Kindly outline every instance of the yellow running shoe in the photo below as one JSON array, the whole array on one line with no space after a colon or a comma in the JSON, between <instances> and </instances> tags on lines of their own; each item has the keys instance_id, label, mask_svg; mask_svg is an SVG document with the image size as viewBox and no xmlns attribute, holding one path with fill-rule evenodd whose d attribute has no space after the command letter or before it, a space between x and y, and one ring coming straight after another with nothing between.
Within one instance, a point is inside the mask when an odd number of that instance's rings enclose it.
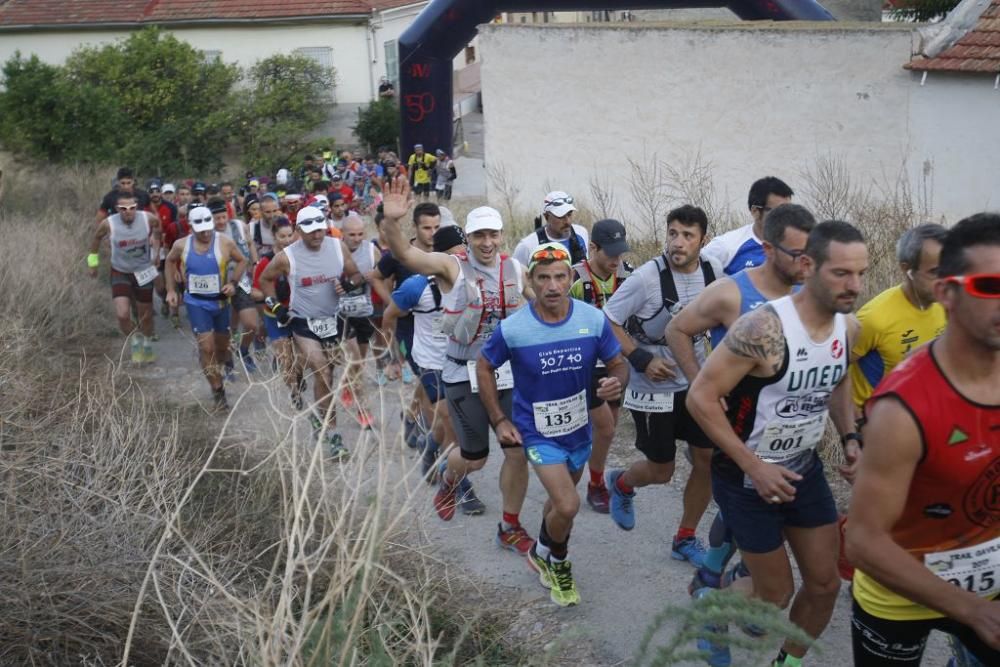
<instances>
[{"instance_id":1,"label":"yellow running shoe","mask_svg":"<svg viewBox=\"0 0 1000 667\"><path fill-rule=\"evenodd\" d=\"M567 606L579 604L581 600L573 579L571 568L571 564L568 560L549 562L551 587L550 592L550 598L559 606Z\"/></svg>"},{"instance_id":2,"label":"yellow running shoe","mask_svg":"<svg viewBox=\"0 0 1000 667\"><path fill-rule=\"evenodd\" d=\"M533 544L527 554L527 561L530 568L534 571L538 573L541 585L547 589L551 589L552 587L550 566L548 560L539 556L536 551L535 544Z\"/></svg>"},{"instance_id":3,"label":"yellow running shoe","mask_svg":"<svg viewBox=\"0 0 1000 667\"><path fill-rule=\"evenodd\" d=\"M133 336L131 342L131 361L135 364L141 364L144 360L142 343L137 337Z\"/></svg>"}]
</instances>

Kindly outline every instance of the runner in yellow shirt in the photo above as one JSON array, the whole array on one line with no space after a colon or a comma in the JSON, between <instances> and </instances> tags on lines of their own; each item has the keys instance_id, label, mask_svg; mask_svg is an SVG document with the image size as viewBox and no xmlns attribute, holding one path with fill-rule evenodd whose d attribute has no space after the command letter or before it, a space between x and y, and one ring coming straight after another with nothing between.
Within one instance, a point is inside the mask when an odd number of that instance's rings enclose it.
<instances>
[{"instance_id":1,"label":"runner in yellow shirt","mask_svg":"<svg viewBox=\"0 0 1000 667\"><path fill-rule=\"evenodd\" d=\"M933 284L937 277L937 266L946 229L939 224L924 224L909 230L900 237L896 249L897 259L904 274L903 282L882 292L858 311L857 316L862 326L860 336L853 346L850 372L853 390L853 399L859 415L862 407L880 381L915 349L935 338L943 331L946 321L944 309L934 301Z\"/></svg>"},{"instance_id":2,"label":"runner in yellow shirt","mask_svg":"<svg viewBox=\"0 0 1000 667\"><path fill-rule=\"evenodd\" d=\"M414 144L414 153L409 156L408 163L412 191L417 198L425 201L429 199L436 159L433 155L425 152L422 144Z\"/></svg>"}]
</instances>

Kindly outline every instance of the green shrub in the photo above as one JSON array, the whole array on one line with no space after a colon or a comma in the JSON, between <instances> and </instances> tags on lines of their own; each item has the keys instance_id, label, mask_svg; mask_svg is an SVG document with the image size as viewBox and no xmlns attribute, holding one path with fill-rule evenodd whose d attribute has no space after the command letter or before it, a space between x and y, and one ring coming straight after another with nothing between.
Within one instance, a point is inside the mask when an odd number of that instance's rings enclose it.
<instances>
[{"instance_id":1,"label":"green shrub","mask_svg":"<svg viewBox=\"0 0 1000 667\"><path fill-rule=\"evenodd\" d=\"M395 149L400 132L400 120L399 111L396 101L392 99L379 99L358 112L358 124L352 128L356 135L369 150L373 150L381 146L388 146Z\"/></svg>"}]
</instances>

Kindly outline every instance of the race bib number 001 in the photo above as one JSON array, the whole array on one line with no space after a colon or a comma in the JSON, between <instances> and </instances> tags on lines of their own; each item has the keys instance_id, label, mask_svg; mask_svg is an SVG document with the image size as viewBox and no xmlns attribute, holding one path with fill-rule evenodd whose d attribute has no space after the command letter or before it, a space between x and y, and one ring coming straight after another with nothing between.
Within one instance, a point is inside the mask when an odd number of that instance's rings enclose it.
<instances>
[{"instance_id":1,"label":"race bib number 001","mask_svg":"<svg viewBox=\"0 0 1000 667\"><path fill-rule=\"evenodd\" d=\"M967 591L983 597L991 597L1000 591L1000 537L978 545L924 555L924 564L937 576Z\"/></svg>"},{"instance_id":2,"label":"race bib number 001","mask_svg":"<svg viewBox=\"0 0 1000 667\"><path fill-rule=\"evenodd\" d=\"M566 398L534 403L532 404L535 428L539 434L549 437L556 437L569 434L585 426L588 422L588 411L586 391L582 391L577 394Z\"/></svg>"},{"instance_id":3,"label":"race bib number 001","mask_svg":"<svg viewBox=\"0 0 1000 667\"><path fill-rule=\"evenodd\" d=\"M819 445L824 434L827 412L823 412L807 419L784 422L772 422L766 426L761 436L756 452L761 459L771 462L780 462L790 460Z\"/></svg>"},{"instance_id":4,"label":"race bib number 001","mask_svg":"<svg viewBox=\"0 0 1000 667\"><path fill-rule=\"evenodd\" d=\"M328 317L324 318L311 318L307 319L307 325L310 331L320 338L329 338L337 335L338 330L336 317Z\"/></svg>"},{"instance_id":5,"label":"race bib number 001","mask_svg":"<svg viewBox=\"0 0 1000 667\"><path fill-rule=\"evenodd\" d=\"M501 391L513 388L514 384L510 362L508 361L498 368L494 369L494 374L498 391ZM478 393L478 382L476 374L476 361L467 361L468 374L470 379L471 389L472 393Z\"/></svg>"},{"instance_id":6,"label":"race bib number 001","mask_svg":"<svg viewBox=\"0 0 1000 667\"><path fill-rule=\"evenodd\" d=\"M194 295L218 295L220 292L220 279L218 275L188 275L188 292Z\"/></svg>"},{"instance_id":7,"label":"race bib number 001","mask_svg":"<svg viewBox=\"0 0 1000 667\"><path fill-rule=\"evenodd\" d=\"M630 409L646 413L668 413L673 411L674 397L674 393L665 393L643 392L632 389L627 389L624 393L622 404L624 408Z\"/></svg>"},{"instance_id":8,"label":"race bib number 001","mask_svg":"<svg viewBox=\"0 0 1000 667\"><path fill-rule=\"evenodd\" d=\"M139 286L143 286L153 281L158 276L158 269L154 266L150 266L145 269L135 272L134 275Z\"/></svg>"}]
</instances>

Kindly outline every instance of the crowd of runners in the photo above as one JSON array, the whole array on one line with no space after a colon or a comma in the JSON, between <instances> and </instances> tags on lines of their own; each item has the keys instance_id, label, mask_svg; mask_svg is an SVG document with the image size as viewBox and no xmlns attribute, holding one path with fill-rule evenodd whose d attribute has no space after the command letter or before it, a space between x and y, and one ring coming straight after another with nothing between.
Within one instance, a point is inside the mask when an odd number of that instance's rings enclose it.
<instances>
[{"instance_id":1,"label":"crowd of runners","mask_svg":"<svg viewBox=\"0 0 1000 667\"><path fill-rule=\"evenodd\" d=\"M96 276L107 238L114 312L135 364L155 362L154 293L160 296L160 315L193 333L216 410L228 410L225 387L238 374L279 373L294 411L311 421L316 443L338 460L351 452L337 424L338 410L347 410L362 428L375 429L363 366L373 356L379 385L399 381L413 388L404 411L403 439L422 454L422 474L434 486L433 509L443 521L488 510L475 492L494 439L502 457L496 545L524 558L558 606L581 603L568 553L584 477L589 510L609 516L609 530L633 530L637 522L634 499L641 488L671 482L679 447L690 462L680 515L664 551L693 567L689 593L699 599L726 588L788 609L791 621L817 639L828 625L843 578L852 581L854 665L919 665L930 629L950 634L957 665L1000 665L1000 467L1000 214L974 214L949 228L927 223L903 232L895 247L900 283L860 305L869 257L863 233L846 221L817 221L778 177L763 177L749 187L747 225L717 236L697 201L668 212L662 254L634 268L623 259L630 251L626 224L606 218L587 228L574 222L574 197L558 190L545 196L534 233L508 240L502 214L487 205L472 209L460 226L445 207L456 172L447 154L417 148L405 162L386 150L358 161L348 153L306 159L301 170L234 184L149 182L144 191L125 167L100 206L86 264ZM839 515L820 453L830 421L845 461L835 471L853 486L848 516ZM627 468L607 469L608 452L624 408L634 421L636 454ZM717 667L733 664L722 626L707 626L697 641L707 663ZM531 468L548 494L536 532L520 524ZM798 667L809 647L786 640L772 665ZM704 542L697 533L712 499L717 507ZM747 624L738 630L759 637L765 630ZM802 579L797 591L789 551ZM586 559L586 543L573 549Z\"/></svg>"}]
</instances>

